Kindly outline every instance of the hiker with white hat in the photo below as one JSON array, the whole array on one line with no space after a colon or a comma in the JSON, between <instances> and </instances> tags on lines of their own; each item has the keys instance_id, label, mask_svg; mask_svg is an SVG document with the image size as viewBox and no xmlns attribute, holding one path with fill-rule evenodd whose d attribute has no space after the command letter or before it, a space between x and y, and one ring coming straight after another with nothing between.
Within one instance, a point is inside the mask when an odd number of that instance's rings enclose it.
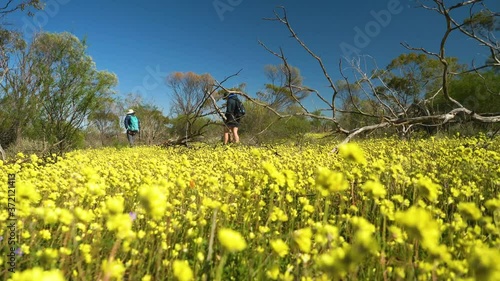
<instances>
[{"instance_id":1,"label":"hiker with white hat","mask_svg":"<svg viewBox=\"0 0 500 281\"><path fill-rule=\"evenodd\" d=\"M135 135L139 133L140 131L140 122L135 113L133 109L129 109L126 116L124 120L124 125L127 131L127 137L130 147L134 146Z\"/></svg>"}]
</instances>

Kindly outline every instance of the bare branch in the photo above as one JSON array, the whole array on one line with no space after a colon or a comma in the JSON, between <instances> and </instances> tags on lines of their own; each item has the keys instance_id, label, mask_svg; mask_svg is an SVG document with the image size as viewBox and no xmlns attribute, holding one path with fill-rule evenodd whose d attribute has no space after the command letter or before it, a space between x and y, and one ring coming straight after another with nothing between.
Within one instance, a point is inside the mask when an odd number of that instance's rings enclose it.
<instances>
[{"instance_id":1,"label":"bare branch","mask_svg":"<svg viewBox=\"0 0 500 281\"><path fill-rule=\"evenodd\" d=\"M431 52L423 48L419 48L411 47L408 43L404 42L402 42L401 45L407 49L410 50L415 51L419 51L424 53L428 55L436 57L437 59L441 59L440 55L437 53Z\"/></svg>"},{"instance_id":2,"label":"bare branch","mask_svg":"<svg viewBox=\"0 0 500 281\"><path fill-rule=\"evenodd\" d=\"M288 81L287 82L287 86L290 92L290 94L292 98L304 111L308 113L308 111L294 94L294 89L292 81L292 72L288 64L287 60L284 55L283 51L280 47L280 56L282 59L287 72L287 74L286 76Z\"/></svg>"},{"instance_id":3,"label":"bare branch","mask_svg":"<svg viewBox=\"0 0 500 281\"><path fill-rule=\"evenodd\" d=\"M348 136L338 145L341 145L347 143L353 138L358 135L364 132L371 131L382 128L389 127L391 124L388 122L383 122L383 123L367 126L363 127L350 131ZM332 153L337 153L338 151L338 146L332 150Z\"/></svg>"},{"instance_id":4,"label":"bare branch","mask_svg":"<svg viewBox=\"0 0 500 281\"><path fill-rule=\"evenodd\" d=\"M275 20L277 20L284 24L287 28L291 35L301 46L305 50L317 61L321 68L323 72L324 76L328 81L329 85L334 91L333 95L332 100L335 100L336 94L337 96L338 91L336 87L328 73L324 64L320 57L315 54L298 36L293 29L290 24L287 17L286 11L284 7L280 7L283 13L283 16L280 16L275 10ZM333 108L333 114L335 114L335 103L333 102L330 104Z\"/></svg>"},{"instance_id":5,"label":"bare branch","mask_svg":"<svg viewBox=\"0 0 500 281\"><path fill-rule=\"evenodd\" d=\"M468 0L470 1L466 1L459 3L458 3L450 7L448 10L449 11L465 6L478 3L484 1L482 0Z\"/></svg>"},{"instance_id":6,"label":"bare branch","mask_svg":"<svg viewBox=\"0 0 500 281\"><path fill-rule=\"evenodd\" d=\"M0 14L5 14L13 12L19 9L20 7L20 5L18 5L10 9L8 9L10 5L13 1L14 0L10 0L2 7L0 7Z\"/></svg>"}]
</instances>

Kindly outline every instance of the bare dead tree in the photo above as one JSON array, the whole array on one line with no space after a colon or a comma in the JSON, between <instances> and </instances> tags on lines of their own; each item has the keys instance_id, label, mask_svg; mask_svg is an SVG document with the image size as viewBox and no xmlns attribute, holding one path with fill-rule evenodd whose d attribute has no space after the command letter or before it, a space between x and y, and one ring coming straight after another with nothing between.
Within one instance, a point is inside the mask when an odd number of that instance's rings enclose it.
<instances>
[{"instance_id":1,"label":"bare dead tree","mask_svg":"<svg viewBox=\"0 0 500 281\"><path fill-rule=\"evenodd\" d=\"M482 0L469 0L447 7L443 0L427 0L435 6L421 5L421 7L438 13L446 19L446 30L441 39L438 52L432 52L422 48L414 48L405 42L401 44L409 50L422 52L439 60L442 66L441 79L441 87L434 92L431 96L411 102L402 101L401 94L386 84L382 78L384 72L376 67L377 71L368 72L365 66L371 58L362 57L347 61L348 67L343 66L343 61L339 60L338 68L343 79L341 89L338 84L334 83L322 59L318 56L301 40L292 27L284 7L279 7L280 12L274 11L274 18L268 18L264 20L275 21L284 25L293 39L317 62L332 91L326 95L313 89L303 89L314 93L326 107L320 110L332 112L330 116L312 114L297 98L296 102L302 107L302 112L291 114L282 114L268 104L242 93L249 100L258 105L266 108L280 118L285 118L291 116L306 116L330 121L334 126L334 133L342 133L345 137L341 144L346 143L359 134L385 128L396 128L406 135L415 125L430 126L442 126L455 119L459 116L468 116L469 120L485 123L500 123L500 113L485 113L479 114L467 108L455 99L449 88L449 82L451 77L458 74L451 71L448 57L445 52L448 38L452 32L458 32L488 49L492 58L487 64L479 65L465 71L470 72L493 66L500 67L500 45L498 40L492 35L481 33L471 24L460 23L450 15L451 11L461 8L469 8L471 20L475 16L473 6L479 4L483 6L483 11L487 10ZM353 115L362 117L370 121L369 124L353 128L344 128L339 121L338 115ZM442 96L453 105L452 109L444 113L434 114L428 108L438 96ZM260 45L273 55L280 59L285 67L290 71L288 60L282 49L278 52L272 50L259 40ZM337 106L342 99L350 102L350 108L344 108ZM355 77L354 81L350 81L347 74L348 70ZM298 87L289 82L288 86L291 90ZM490 12L489 16L498 17L499 13Z\"/></svg>"}]
</instances>

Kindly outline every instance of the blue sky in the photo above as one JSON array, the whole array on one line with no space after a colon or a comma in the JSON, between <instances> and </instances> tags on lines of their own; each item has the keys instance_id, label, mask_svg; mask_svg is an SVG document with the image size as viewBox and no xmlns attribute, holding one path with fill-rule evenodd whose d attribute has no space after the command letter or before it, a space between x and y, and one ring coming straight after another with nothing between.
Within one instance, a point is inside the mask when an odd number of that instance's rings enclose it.
<instances>
[{"instance_id":1,"label":"blue sky","mask_svg":"<svg viewBox=\"0 0 500 281\"><path fill-rule=\"evenodd\" d=\"M169 91L164 82L166 75L176 71L202 73L209 73L219 81L241 69L240 75L228 81L224 86L231 87L243 82L247 84L247 92L252 95L259 91L267 81L264 72L264 65L282 63L258 44L258 39L274 50L283 49L291 64L299 68L304 78L304 84L316 89L326 96L330 94L327 82L317 64L289 35L285 26L262 19L272 17L277 6L285 6L289 19L298 35L323 59L334 81L340 79L337 62L347 53L341 48L359 47L361 54L373 57L379 67L385 67L391 59L407 51L399 44L404 41L416 47L424 47L437 52L440 37L444 28L443 19L434 12L416 8L414 1L408 0L311 0L307 1L291 0L188 0L184 1L150 0L46 0L46 10L37 12L32 19L22 14L8 19L28 35L37 30L53 32L67 31L87 40L89 53L93 58L99 70L107 70L118 75L119 83L116 89L121 96L131 92L140 93L146 100L156 104L167 112L169 108ZM473 59L482 62L486 57L472 40L458 41L455 36L450 41L458 44L448 46L449 55L461 57L461 63L470 63ZM485 0L493 11L500 10L500 0ZM308 104L312 109L325 107L313 100Z\"/></svg>"}]
</instances>

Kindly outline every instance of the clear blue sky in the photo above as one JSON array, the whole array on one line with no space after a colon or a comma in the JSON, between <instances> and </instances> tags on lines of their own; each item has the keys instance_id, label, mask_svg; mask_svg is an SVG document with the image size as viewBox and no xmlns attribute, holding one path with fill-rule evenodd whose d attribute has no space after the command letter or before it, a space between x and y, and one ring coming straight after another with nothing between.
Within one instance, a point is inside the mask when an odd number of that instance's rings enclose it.
<instances>
[{"instance_id":1,"label":"clear blue sky","mask_svg":"<svg viewBox=\"0 0 500 281\"><path fill-rule=\"evenodd\" d=\"M284 26L276 22L264 21L263 18L272 17L274 8L281 5L286 7L289 19L298 34L324 61L333 79L339 80L338 60L345 55L341 46L358 47L362 54L372 56L380 67L385 67L389 61L407 50L399 44L404 41L416 47L424 47L432 51L437 51L440 37L444 29L443 20L436 12L416 8L413 0L311 0L307 1L291 0L189 0L181 1L151 0L46 0L46 10L37 12L33 19L21 14L8 20L31 35L35 29L53 32L69 31L80 38L86 38L89 46L88 52L93 58L99 70L107 70L116 74L119 80L117 91L122 95L132 92L140 92L147 100L155 103L166 111L169 109L169 91L164 82L166 75L176 71L202 73L209 73L219 81L241 69L240 75L228 81L224 86L231 87L243 82L247 83L247 92L253 96L267 82L263 70L265 65L282 63L258 44L258 39L275 50L281 47L289 59L289 63L299 68L304 78L304 84L318 90L327 97L330 93L325 80L316 62L290 38ZM470 63L473 58L483 63L486 53L478 54L477 43L467 40L448 48L449 55L461 57L461 63ZM493 11L500 11L500 0L485 0ZM318 101L310 101L310 108L324 107ZM365 41L361 40L360 30L365 34ZM458 38L451 37L451 42Z\"/></svg>"}]
</instances>

